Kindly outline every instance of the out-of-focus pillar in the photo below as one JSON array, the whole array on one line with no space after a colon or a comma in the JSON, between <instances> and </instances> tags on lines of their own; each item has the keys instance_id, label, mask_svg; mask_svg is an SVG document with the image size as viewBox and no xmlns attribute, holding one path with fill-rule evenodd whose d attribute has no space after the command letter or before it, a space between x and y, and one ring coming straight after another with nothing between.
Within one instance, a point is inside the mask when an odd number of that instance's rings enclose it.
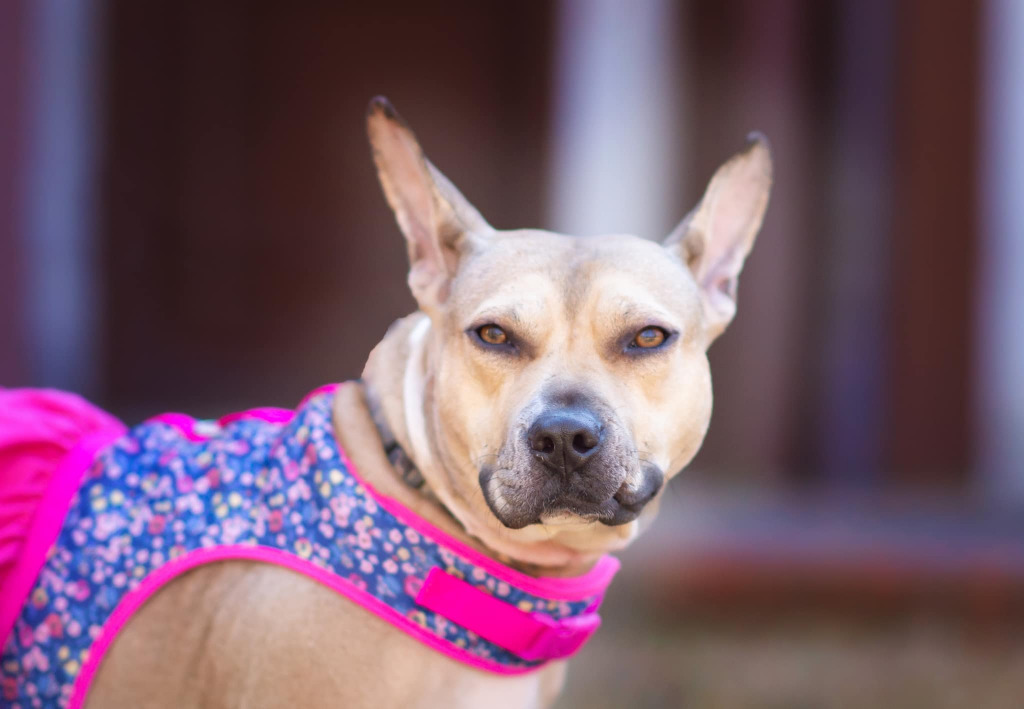
<instances>
[{"instance_id":1,"label":"out-of-focus pillar","mask_svg":"<svg viewBox=\"0 0 1024 709\"><path fill-rule=\"evenodd\" d=\"M691 205L684 205L681 186L682 150L685 127L678 100L683 76L675 36L679 23L671 0L563 0L559 4L555 57L554 112L548 225L555 230L586 235L615 232L636 233L651 239L666 235Z\"/></svg>"},{"instance_id":2,"label":"out-of-focus pillar","mask_svg":"<svg viewBox=\"0 0 1024 709\"><path fill-rule=\"evenodd\" d=\"M978 345L974 368L977 395L976 438L978 445L977 464L981 473L980 483L999 501L1024 501L1024 38L1024 4L1016 0L989 0L985 11L981 190L980 197L982 230L976 307Z\"/></svg>"},{"instance_id":3,"label":"out-of-focus pillar","mask_svg":"<svg viewBox=\"0 0 1024 709\"><path fill-rule=\"evenodd\" d=\"M22 218L18 231L24 256L24 296L32 383L70 389L94 395L98 387L99 287L95 225L97 190L96 158L99 153L97 123L101 98L98 71L103 0L42 0L26 3L26 107L24 160L26 173Z\"/></svg>"},{"instance_id":4,"label":"out-of-focus pillar","mask_svg":"<svg viewBox=\"0 0 1024 709\"><path fill-rule=\"evenodd\" d=\"M830 86L832 111L828 139L831 148L822 169L827 178L828 190L823 232L815 235L820 283L814 328L821 341L820 364L810 367L819 374L809 421L817 448L810 460L831 485L863 490L878 484L882 476L882 441L885 424L884 383L890 271L888 258L892 239L892 199L893 7L883 0L842 0L838 5L836 81Z\"/></svg>"}]
</instances>

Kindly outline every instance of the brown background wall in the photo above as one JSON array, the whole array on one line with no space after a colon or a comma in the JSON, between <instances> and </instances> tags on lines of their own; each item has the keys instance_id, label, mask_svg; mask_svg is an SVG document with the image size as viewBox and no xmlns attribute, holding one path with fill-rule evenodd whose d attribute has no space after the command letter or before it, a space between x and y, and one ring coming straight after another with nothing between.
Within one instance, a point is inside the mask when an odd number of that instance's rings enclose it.
<instances>
[{"instance_id":1,"label":"brown background wall","mask_svg":"<svg viewBox=\"0 0 1024 709\"><path fill-rule=\"evenodd\" d=\"M95 231L100 257L99 402L130 420L171 408L212 416L230 407L292 403L321 382L357 376L367 353L393 319L411 310L401 238L375 183L362 118L369 97L386 93L415 128L429 154L497 227L544 226L553 206L548 202L558 5L455 2L439 9L395 0L370 6L332 3L114 2L105 5L98 65L102 92L97 173L101 199ZM869 490L890 484L963 485L973 473L972 351L978 110L979 5L973 4L888 3L732 0L682 4L675 16L680 106L687 123L677 159L688 184L677 200L680 217L694 204L712 171L754 127L766 133L774 146L777 180L763 232L742 279L738 319L711 351L717 408L708 439L690 474L711 480L835 484ZM0 321L11 345L0 348L0 371L10 383L49 384L34 377L26 336L16 323L25 313L17 237L0 241ZM25 110L2 111L0 178L12 183L0 202L5 228L14 236ZM13 61L0 71L15 96L25 76ZM1 50L17 61L19 32ZM24 3L3 8L15 27Z\"/></svg>"},{"instance_id":2,"label":"brown background wall","mask_svg":"<svg viewBox=\"0 0 1024 709\"><path fill-rule=\"evenodd\" d=\"M21 2L0 3L0 96L6 97L0 104L0 336L4 344L0 348L0 383L21 384L28 381L22 295L22 244L17 237L22 215L20 209L25 171L24 151L26 88L26 45L25 41L26 9Z\"/></svg>"},{"instance_id":3,"label":"brown background wall","mask_svg":"<svg viewBox=\"0 0 1024 709\"><path fill-rule=\"evenodd\" d=\"M286 404L322 381L357 377L367 354L391 321L415 308L404 284L405 248L375 181L362 120L370 96L386 93L412 122L427 150L497 226L541 222L550 16L541 4L517 8L466 2L443 16L419 4L356 6L339 4L238 6L225 4L115 3L111 17L108 143L105 208L109 315L106 335L108 396L113 406L198 406L214 413L225 402Z\"/></svg>"}]
</instances>

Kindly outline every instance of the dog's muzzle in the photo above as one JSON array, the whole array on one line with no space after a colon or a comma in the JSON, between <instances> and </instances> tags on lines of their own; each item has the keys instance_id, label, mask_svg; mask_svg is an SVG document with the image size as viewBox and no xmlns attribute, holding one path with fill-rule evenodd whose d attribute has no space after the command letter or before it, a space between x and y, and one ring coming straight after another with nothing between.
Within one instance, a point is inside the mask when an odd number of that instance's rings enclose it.
<instances>
[{"instance_id":1,"label":"dog's muzzle","mask_svg":"<svg viewBox=\"0 0 1024 709\"><path fill-rule=\"evenodd\" d=\"M660 489L664 480L663 472L655 465L622 460L620 456L636 454L624 452L623 446L608 445L610 436L600 416L591 408L583 406L564 406L543 411L526 430L524 438L516 448L525 452L515 457L515 466L482 469L479 480L484 497L494 515L507 527L515 529L542 522L542 518L566 513L608 525L622 525L634 520Z\"/></svg>"}]
</instances>

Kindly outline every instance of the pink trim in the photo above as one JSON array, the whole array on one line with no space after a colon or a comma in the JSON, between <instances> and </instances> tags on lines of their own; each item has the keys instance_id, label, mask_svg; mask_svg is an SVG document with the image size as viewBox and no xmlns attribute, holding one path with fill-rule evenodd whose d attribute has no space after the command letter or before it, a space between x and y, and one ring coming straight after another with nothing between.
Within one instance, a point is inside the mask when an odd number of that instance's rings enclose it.
<instances>
[{"instance_id":1,"label":"pink trim","mask_svg":"<svg viewBox=\"0 0 1024 709\"><path fill-rule=\"evenodd\" d=\"M61 460L37 509L19 559L0 597L0 640L6 641L37 578L50 550L61 530L72 498L80 486L85 473L100 450L124 434L127 429L123 424L119 424L87 434Z\"/></svg>"},{"instance_id":2,"label":"pink trim","mask_svg":"<svg viewBox=\"0 0 1024 709\"><path fill-rule=\"evenodd\" d=\"M217 425L224 426L236 421L247 419L254 419L266 421L272 423L288 423L294 416L297 409L301 407L313 397L325 393L332 393L341 385L337 384L327 384L314 389L303 398L295 411L278 407L260 407L227 414L217 420ZM186 414L170 412L158 415L147 419L145 423L164 423L175 428L190 441L198 442L209 440L210 436L195 431L196 418Z\"/></svg>"},{"instance_id":3,"label":"pink trim","mask_svg":"<svg viewBox=\"0 0 1024 709\"><path fill-rule=\"evenodd\" d=\"M83 706L96 672L110 646L131 616L157 591L169 582L184 573L203 564L226 560L247 560L269 563L287 568L309 577L360 605L436 650L479 669L506 675L518 675L537 670L540 666L517 668L508 667L479 657L448 643L344 578L280 549L258 546L236 545L195 550L166 563L145 577L140 584L122 597L90 650L88 657L74 683L68 709L79 709Z\"/></svg>"},{"instance_id":4,"label":"pink trim","mask_svg":"<svg viewBox=\"0 0 1024 709\"><path fill-rule=\"evenodd\" d=\"M207 437L196 433L193 429L196 419L186 414L178 413L164 413L146 420L145 423L162 423L174 427L187 439L194 442L200 442L208 439Z\"/></svg>"},{"instance_id":5,"label":"pink trim","mask_svg":"<svg viewBox=\"0 0 1024 709\"><path fill-rule=\"evenodd\" d=\"M285 423L291 420L295 416L295 411L276 407L260 407L244 411L228 414L218 419L218 424L222 426L226 425L234 421L246 419L258 419L269 422L276 423Z\"/></svg>"},{"instance_id":6,"label":"pink trim","mask_svg":"<svg viewBox=\"0 0 1024 709\"><path fill-rule=\"evenodd\" d=\"M306 395L300 402L297 408L301 408L311 399L322 394L328 393L333 394L340 388L350 382L344 383L331 383L318 387Z\"/></svg>"},{"instance_id":7,"label":"pink trim","mask_svg":"<svg viewBox=\"0 0 1024 709\"><path fill-rule=\"evenodd\" d=\"M567 658L579 650L600 625L600 617L593 611L561 620L540 612L531 613L521 610L511 603L485 592L435 566L429 572L415 599L416 603L445 617L463 627L527 660L546 660Z\"/></svg>"}]
</instances>

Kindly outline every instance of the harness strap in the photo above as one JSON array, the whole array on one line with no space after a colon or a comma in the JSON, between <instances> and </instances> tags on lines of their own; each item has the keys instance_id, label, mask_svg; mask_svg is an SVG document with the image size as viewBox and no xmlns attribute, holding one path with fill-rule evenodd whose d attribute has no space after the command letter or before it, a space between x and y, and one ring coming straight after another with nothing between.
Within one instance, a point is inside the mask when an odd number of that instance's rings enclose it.
<instances>
[{"instance_id":1,"label":"harness strap","mask_svg":"<svg viewBox=\"0 0 1024 709\"><path fill-rule=\"evenodd\" d=\"M448 573L435 566L429 572L414 600L417 604L439 614L528 661L560 659L574 654L600 626L600 617L593 611L559 620L541 612L527 612Z\"/></svg>"}]
</instances>

